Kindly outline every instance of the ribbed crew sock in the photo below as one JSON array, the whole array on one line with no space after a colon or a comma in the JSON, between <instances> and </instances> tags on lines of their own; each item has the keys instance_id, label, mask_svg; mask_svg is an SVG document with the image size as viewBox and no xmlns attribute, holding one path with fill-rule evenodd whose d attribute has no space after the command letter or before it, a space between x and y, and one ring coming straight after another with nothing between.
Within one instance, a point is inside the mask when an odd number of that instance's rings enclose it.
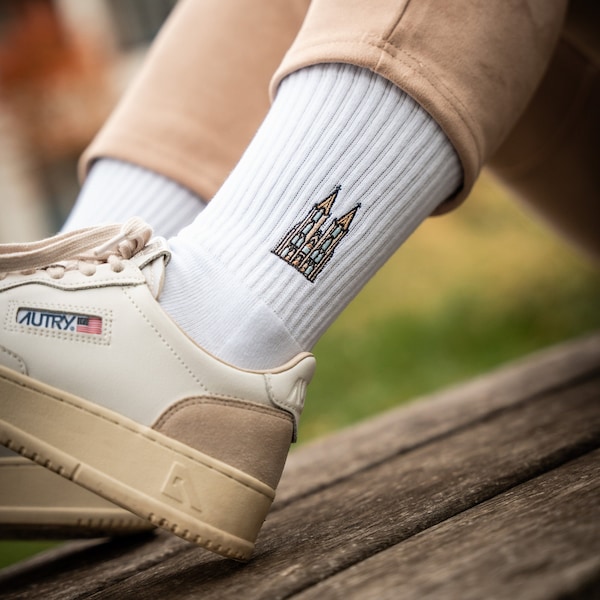
<instances>
[{"instance_id":1,"label":"ribbed crew sock","mask_svg":"<svg viewBox=\"0 0 600 600\"><path fill-rule=\"evenodd\" d=\"M132 217L139 216L152 226L156 235L170 237L192 221L205 208L205 203L190 191L168 178L136 165L127 162L106 158L98 161L93 165L73 208L67 220L63 226L62 231L69 231L95 225L123 222Z\"/></svg>"},{"instance_id":2,"label":"ribbed crew sock","mask_svg":"<svg viewBox=\"0 0 600 600\"><path fill-rule=\"evenodd\" d=\"M202 346L225 361L244 368L272 368L283 364L300 350L309 350L335 318L388 258L430 213L460 187L462 173L457 155L444 133L424 109L389 81L365 69L343 64L323 64L302 69L283 80L270 112L236 168L204 212L170 241L173 253L161 300L163 307L186 332Z\"/></svg>"}]
</instances>

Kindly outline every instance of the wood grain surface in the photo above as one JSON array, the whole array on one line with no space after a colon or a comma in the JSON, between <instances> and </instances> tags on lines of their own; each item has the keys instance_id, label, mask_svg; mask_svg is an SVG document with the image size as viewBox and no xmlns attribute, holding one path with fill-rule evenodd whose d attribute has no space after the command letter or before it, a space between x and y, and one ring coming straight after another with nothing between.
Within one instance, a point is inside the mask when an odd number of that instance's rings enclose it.
<instances>
[{"instance_id":1,"label":"wood grain surface","mask_svg":"<svg viewBox=\"0 0 600 600\"><path fill-rule=\"evenodd\" d=\"M419 401L300 448L290 457L275 505L259 537L254 558L246 565L225 560L163 532L135 538L73 544L0 572L0 598L28 598L234 598L416 598L593 598L600 588L599 508L600 388L600 334L546 352L453 389Z\"/></svg>"}]
</instances>

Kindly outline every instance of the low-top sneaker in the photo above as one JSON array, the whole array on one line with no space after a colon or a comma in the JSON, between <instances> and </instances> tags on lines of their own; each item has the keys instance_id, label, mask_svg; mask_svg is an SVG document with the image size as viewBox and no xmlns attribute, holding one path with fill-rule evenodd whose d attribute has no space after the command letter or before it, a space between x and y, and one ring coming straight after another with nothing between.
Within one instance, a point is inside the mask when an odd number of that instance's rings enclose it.
<instances>
[{"instance_id":1,"label":"low-top sneaker","mask_svg":"<svg viewBox=\"0 0 600 600\"><path fill-rule=\"evenodd\" d=\"M38 242L0 247L0 443L146 520L224 556L247 561L272 501L304 402L306 389L315 368L314 356L304 352L279 368L262 371L243 370L225 363L199 347L165 313L158 302L170 255L166 240L151 237L151 229L137 218L123 225L92 228Z\"/></svg>"}]
</instances>

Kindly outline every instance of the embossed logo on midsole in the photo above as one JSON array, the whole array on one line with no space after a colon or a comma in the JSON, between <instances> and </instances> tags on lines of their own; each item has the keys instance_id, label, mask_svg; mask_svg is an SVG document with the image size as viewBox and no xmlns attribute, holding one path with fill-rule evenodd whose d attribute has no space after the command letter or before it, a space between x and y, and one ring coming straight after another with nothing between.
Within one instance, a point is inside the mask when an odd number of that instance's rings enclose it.
<instances>
[{"instance_id":1,"label":"embossed logo on midsole","mask_svg":"<svg viewBox=\"0 0 600 600\"><path fill-rule=\"evenodd\" d=\"M174 462L162 487L161 492L166 496L199 512L203 512L193 486L191 476L189 470L183 465L177 462Z\"/></svg>"},{"instance_id":2,"label":"embossed logo on midsole","mask_svg":"<svg viewBox=\"0 0 600 600\"><path fill-rule=\"evenodd\" d=\"M95 335L102 335L103 323L102 317L91 315L86 315L62 312L25 308L21 308L17 311L16 320L18 324L38 329L44 329L56 331L68 331L76 333Z\"/></svg>"}]
</instances>

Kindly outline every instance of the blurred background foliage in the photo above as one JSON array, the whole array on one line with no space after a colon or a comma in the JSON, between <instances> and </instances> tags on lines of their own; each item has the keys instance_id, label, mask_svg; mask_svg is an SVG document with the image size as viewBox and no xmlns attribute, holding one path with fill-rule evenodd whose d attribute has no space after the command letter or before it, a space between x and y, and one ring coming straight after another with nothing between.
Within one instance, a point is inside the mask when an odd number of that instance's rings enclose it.
<instances>
[{"instance_id":1,"label":"blurred background foliage","mask_svg":"<svg viewBox=\"0 0 600 600\"><path fill-rule=\"evenodd\" d=\"M592 262L562 241L533 218L485 173L464 206L449 215L429 219L364 289L316 345L317 374L310 388L300 431L300 444L332 431L483 372L547 346L600 329L600 275ZM76 159L136 69L147 46L174 2L170 0L55 0L9 0L0 4L0 80L5 84L0 94L0 209L4 212L0 228L0 241L35 239L56 231L77 194ZM0 542L0 568L52 546L52 542L8 541ZM44 40L53 52L35 47L35 40ZM48 68L30 66L31 61L46 61ZM15 18L21 19L22 31L15 31Z\"/></svg>"}]
</instances>

